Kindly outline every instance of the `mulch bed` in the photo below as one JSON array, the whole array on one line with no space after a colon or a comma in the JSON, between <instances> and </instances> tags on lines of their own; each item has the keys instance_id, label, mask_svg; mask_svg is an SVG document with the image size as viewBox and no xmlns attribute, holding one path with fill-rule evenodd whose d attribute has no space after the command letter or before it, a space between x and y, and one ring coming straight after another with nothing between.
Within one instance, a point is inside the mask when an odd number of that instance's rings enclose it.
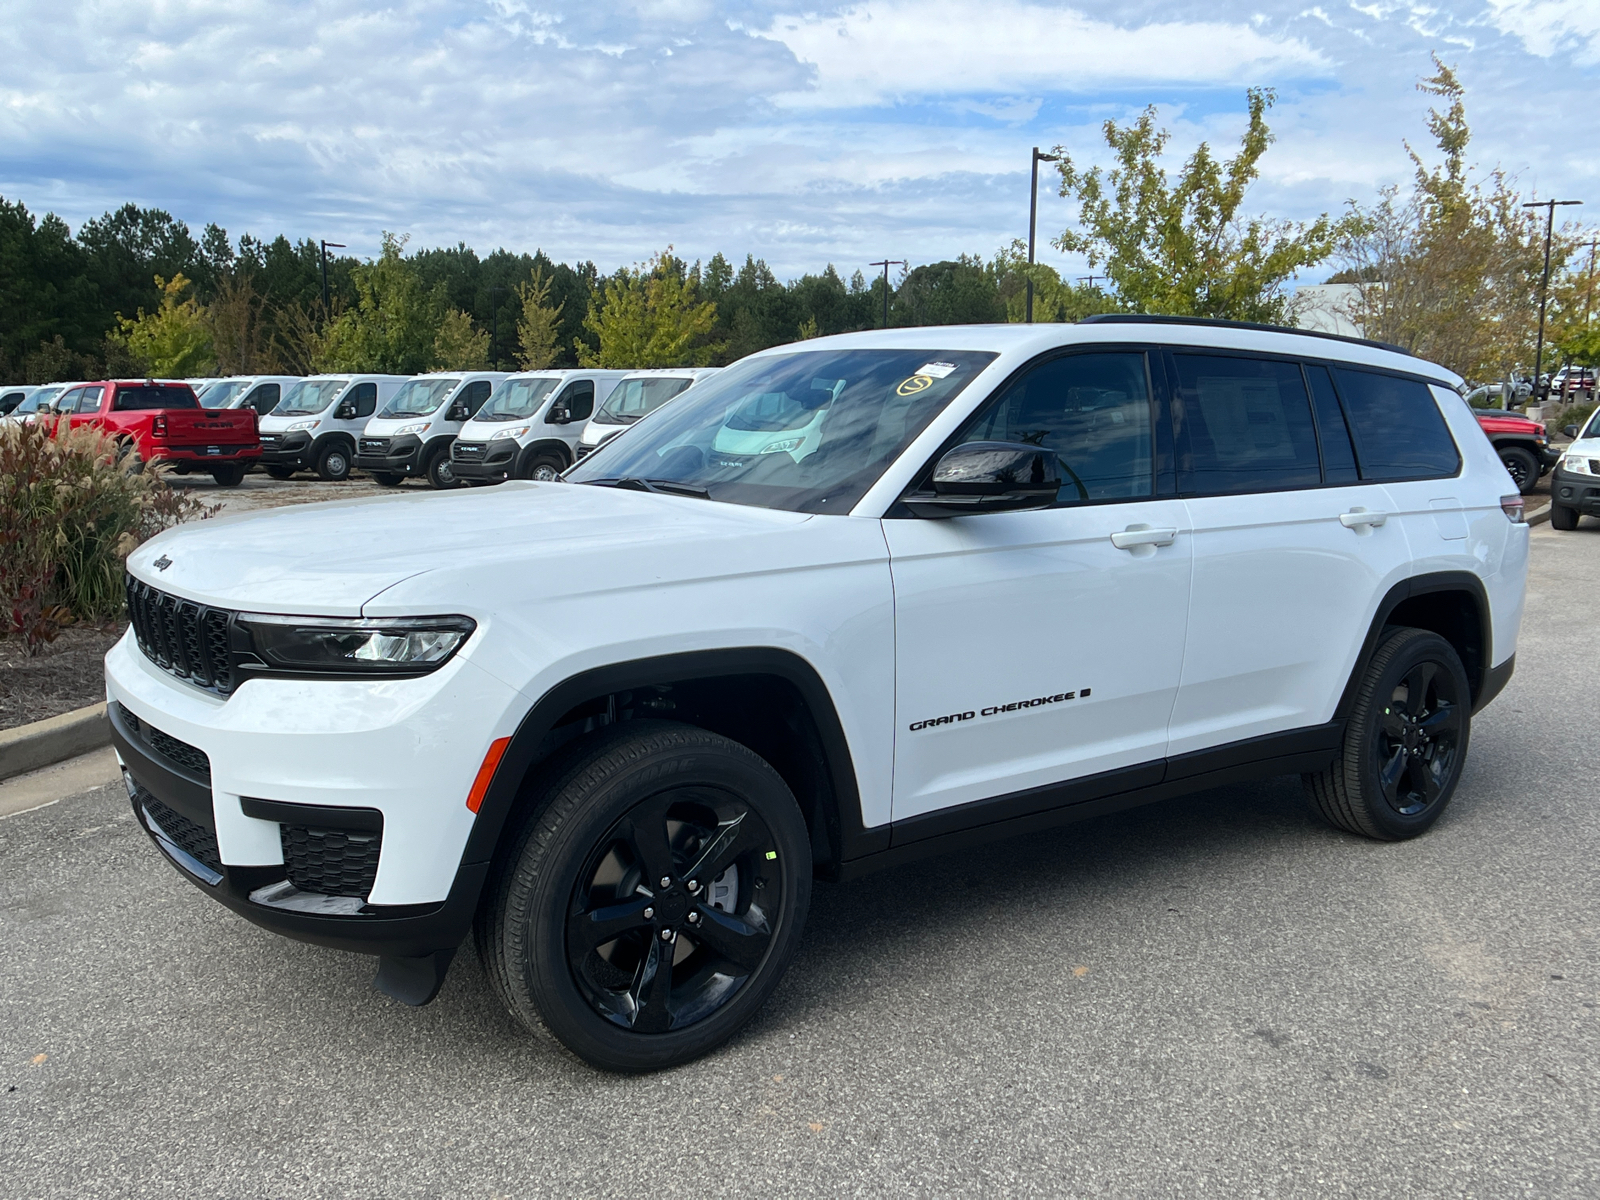
<instances>
[{"instance_id":1,"label":"mulch bed","mask_svg":"<svg viewBox=\"0 0 1600 1200\"><path fill-rule=\"evenodd\" d=\"M29 656L19 636L0 637L0 729L12 728L91 705L105 699L104 656L122 634L123 623L109 626L75 626L62 630L55 641L40 648L38 655Z\"/></svg>"}]
</instances>

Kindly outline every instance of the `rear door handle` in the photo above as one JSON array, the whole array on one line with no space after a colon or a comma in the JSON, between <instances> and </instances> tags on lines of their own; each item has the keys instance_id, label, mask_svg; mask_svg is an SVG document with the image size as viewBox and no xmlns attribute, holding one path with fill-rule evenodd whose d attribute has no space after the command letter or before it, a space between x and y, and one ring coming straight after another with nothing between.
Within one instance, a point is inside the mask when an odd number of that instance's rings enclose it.
<instances>
[{"instance_id":1,"label":"rear door handle","mask_svg":"<svg viewBox=\"0 0 1600 1200\"><path fill-rule=\"evenodd\" d=\"M1386 522L1388 514L1380 511L1370 511L1358 506L1347 512L1340 514L1338 519L1342 525L1359 533L1368 531L1372 528L1380 527Z\"/></svg>"},{"instance_id":2,"label":"rear door handle","mask_svg":"<svg viewBox=\"0 0 1600 1200\"><path fill-rule=\"evenodd\" d=\"M1162 547L1172 545L1177 535L1177 528L1154 528L1145 524L1129 525L1126 530L1112 533L1110 539L1115 548L1132 551L1144 547Z\"/></svg>"}]
</instances>

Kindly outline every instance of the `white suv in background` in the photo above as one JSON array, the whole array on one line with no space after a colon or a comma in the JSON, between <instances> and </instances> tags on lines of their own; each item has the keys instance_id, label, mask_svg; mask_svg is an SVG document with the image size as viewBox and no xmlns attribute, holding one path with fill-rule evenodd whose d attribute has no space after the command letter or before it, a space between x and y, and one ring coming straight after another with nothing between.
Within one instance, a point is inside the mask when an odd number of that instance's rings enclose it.
<instances>
[{"instance_id":1,"label":"white suv in background","mask_svg":"<svg viewBox=\"0 0 1600 1200\"><path fill-rule=\"evenodd\" d=\"M205 893L262 927L379 957L377 987L406 1003L427 1003L469 932L499 997L530 1029L543 1025L593 1064L633 1072L681 1062L721 1044L754 1015L795 955L814 877L833 879L1202 789L1301 773L1313 805L1337 828L1384 841L1418 836L1442 816L1463 773L1473 719L1512 675L1529 555L1522 500L1445 369L1376 343L1233 323L1109 317L1079 323L894 329L811 340L754 354L721 372L554 480L434 496L424 523L405 499L285 508L177 527L129 556L130 631L106 657L110 721L136 816L164 855Z\"/></svg>"},{"instance_id":2,"label":"white suv in background","mask_svg":"<svg viewBox=\"0 0 1600 1200\"><path fill-rule=\"evenodd\" d=\"M509 376L506 372L442 372L416 376L403 385L366 426L357 444L356 468L369 472L380 485L395 486L408 477L424 477L436 490L457 486L450 464L450 447L465 422L478 412L498 384Z\"/></svg>"},{"instance_id":3,"label":"white suv in background","mask_svg":"<svg viewBox=\"0 0 1600 1200\"><path fill-rule=\"evenodd\" d=\"M583 428L576 454L580 461L600 445L702 380L714 375L721 367L649 369L631 372L623 378Z\"/></svg>"},{"instance_id":4,"label":"white suv in background","mask_svg":"<svg viewBox=\"0 0 1600 1200\"><path fill-rule=\"evenodd\" d=\"M303 378L287 390L271 413L259 421L259 434L262 446L261 465L272 478L286 479L299 470L313 470L324 480L335 481L347 478L355 460L357 442L370 418L393 396L408 376L361 374L330 374Z\"/></svg>"},{"instance_id":5,"label":"white suv in background","mask_svg":"<svg viewBox=\"0 0 1600 1200\"><path fill-rule=\"evenodd\" d=\"M460 429L451 451L451 469L458 480L481 483L498 483L510 478L547 481L556 479L575 459L580 436L590 418L628 371L591 369L569 370L554 369L513 375L505 379L475 417Z\"/></svg>"}]
</instances>

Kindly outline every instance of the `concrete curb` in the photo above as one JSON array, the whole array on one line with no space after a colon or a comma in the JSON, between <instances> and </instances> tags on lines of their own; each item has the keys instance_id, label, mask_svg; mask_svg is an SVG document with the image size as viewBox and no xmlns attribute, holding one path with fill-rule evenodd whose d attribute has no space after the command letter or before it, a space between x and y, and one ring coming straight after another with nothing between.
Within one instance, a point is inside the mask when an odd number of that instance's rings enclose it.
<instances>
[{"instance_id":1,"label":"concrete curb","mask_svg":"<svg viewBox=\"0 0 1600 1200\"><path fill-rule=\"evenodd\" d=\"M0 731L0 781L110 745L110 731L105 702L12 729Z\"/></svg>"},{"instance_id":2,"label":"concrete curb","mask_svg":"<svg viewBox=\"0 0 1600 1200\"><path fill-rule=\"evenodd\" d=\"M1551 503L1546 503L1542 508L1525 516L1525 522L1532 527L1549 521L1552 507Z\"/></svg>"}]
</instances>

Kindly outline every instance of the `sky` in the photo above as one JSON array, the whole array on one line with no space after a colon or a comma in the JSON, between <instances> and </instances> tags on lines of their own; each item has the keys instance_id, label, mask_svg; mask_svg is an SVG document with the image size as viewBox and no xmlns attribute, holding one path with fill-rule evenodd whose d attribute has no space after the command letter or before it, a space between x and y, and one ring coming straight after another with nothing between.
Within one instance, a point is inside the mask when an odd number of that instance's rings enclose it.
<instances>
[{"instance_id":1,"label":"sky","mask_svg":"<svg viewBox=\"0 0 1600 1200\"><path fill-rule=\"evenodd\" d=\"M1600 74L1600 0L1455 0L1347 3L1132 0L1113 6L1010 0L875 0L814 8L784 0L548 4L513 0L404 0L390 5L256 0L7 0L0 50L0 195L77 224L128 201L167 209L197 230L213 221L231 232L327 239L372 256L384 230L410 235L412 248L465 242L483 253L499 246L617 268L670 246L684 259L756 254L785 279L834 263L844 275L884 257L918 263L995 250L1027 232L1030 147L1064 145L1081 164L1105 160L1101 125L1159 105L1174 167L1202 139L1224 152L1243 131L1246 87L1274 88L1273 145L1247 207L1273 217L1305 220L1409 179L1404 140L1428 150L1427 98L1414 89L1438 52L1466 84L1473 163L1510 170L1530 195L1585 199L1600 225L1600 137L1593 115ZM1040 258L1072 275L1088 269L1047 246L1072 215L1047 173L1040 182Z\"/></svg>"}]
</instances>

